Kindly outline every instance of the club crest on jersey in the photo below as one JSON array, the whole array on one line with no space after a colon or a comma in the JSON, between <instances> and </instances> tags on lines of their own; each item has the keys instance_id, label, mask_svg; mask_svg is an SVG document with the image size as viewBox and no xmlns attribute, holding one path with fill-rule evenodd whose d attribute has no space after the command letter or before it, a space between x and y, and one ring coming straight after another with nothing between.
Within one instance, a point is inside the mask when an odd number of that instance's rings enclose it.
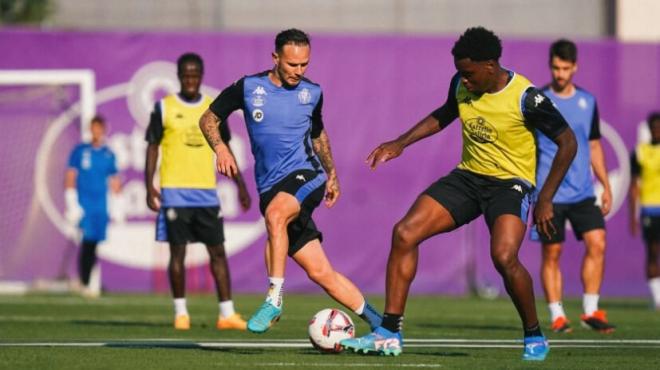
<instances>
[{"instance_id":1,"label":"club crest on jersey","mask_svg":"<svg viewBox=\"0 0 660 370\"><path fill-rule=\"evenodd\" d=\"M498 137L498 133L493 125L489 123L482 117L478 117L467 120L464 124L464 128L468 131L468 135L474 140L479 143L491 143L496 141Z\"/></svg>"},{"instance_id":2,"label":"club crest on jersey","mask_svg":"<svg viewBox=\"0 0 660 370\"><path fill-rule=\"evenodd\" d=\"M252 116L255 122L260 122L263 120L264 116L264 114L262 110L260 109L256 109L252 111Z\"/></svg>"},{"instance_id":3,"label":"club crest on jersey","mask_svg":"<svg viewBox=\"0 0 660 370\"><path fill-rule=\"evenodd\" d=\"M258 85L252 93L252 97L251 102L254 107L261 107L266 103L265 96L267 93L262 85Z\"/></svg>"},{"instance_id":4,"label":"club crest on jersey","mask_svg":"<svg viewBox=\"0 0 660 370\"><path fill-rule=\"evenodd\" d=\"M310 91L306 88L303 88L298 94L298 98L300 103L304 105L308 104L311 102L311 98L312 98Z\"/></svg>"},{"instance_id":5,"label":"club crest on jersey","mask_svg":"<svg viewBox=\"0 0 660 370\"><path fill-rule=\"evenodd\" d=\"M586 110L588 108L588 104L585 98L583 97L581 97L578 101L578 105L582 110Z\"/></svg>"}]
</instances>

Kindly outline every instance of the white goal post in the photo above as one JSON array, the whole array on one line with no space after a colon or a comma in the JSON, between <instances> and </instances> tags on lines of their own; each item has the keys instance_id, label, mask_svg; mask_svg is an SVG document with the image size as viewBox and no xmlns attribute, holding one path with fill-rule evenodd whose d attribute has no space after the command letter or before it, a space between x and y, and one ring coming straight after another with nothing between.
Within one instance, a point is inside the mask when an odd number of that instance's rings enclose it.
<instances>
[{"instance_id":1,"label":"white goal post","mask_svg":"<svg viewBox=\"0 0 660 370\"><path fill-rule=\"evenodd\" d=\"M88 141L91 139L91 134L87 128L95 113L96 108L95 95L95 75L93 70L87 69L56 69L26 70L0 70L0 85L20 86L31 85L78 85L80 90L80 107L81 129L82 141Z\"/></svg>"},{"instance_id":2,"label":"white goal post","mask_svg":"<svg viewBox=\"0 0 660 370\"><path fill-rule=\"evenodd\" d=\"M88 69L0 69L0 87L51 86L68 86L77 87L79 92L79 101L71 107L71 113L80 116L80 131L82 141L91 142L90 122L96 112L96 82L94 70ZM0 294L22 294L34 287L32 282L0 280ZM91 285L94 290L100 289L100 272L98 266L93 270ZM52 218L59 218L57 210L52 207L45 206L44 211ZM44 289L51 291L53 287L58 286L57 291L61 290L61 282L45 282ZM43 140L51 142L55 140L57 132L51 135ZM37 195L43 197L43 193L36 189ZM34 181L43 181L43 179L36 176ZM48 154L39 152L37 156Z\"/></svg>"}]
</instances>

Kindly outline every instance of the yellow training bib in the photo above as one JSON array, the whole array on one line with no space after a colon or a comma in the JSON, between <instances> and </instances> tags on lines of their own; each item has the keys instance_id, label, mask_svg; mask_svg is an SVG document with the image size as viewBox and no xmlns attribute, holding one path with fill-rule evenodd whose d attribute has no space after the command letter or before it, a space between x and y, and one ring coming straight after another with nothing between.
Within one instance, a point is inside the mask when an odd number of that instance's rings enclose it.
<instances>
[{"instance_id":1,"label":"yellow training bib","mask_svg":"<svg viewBox=\"0 0 660 370\"><path fill-rule=\"evenodd\" d=\"M637 145L636 152L637 160L641 168L640 204L644 207L656 207L660 206L660 145L653 145L648 143Z\"/></svg>"},{"instance_id":2,"label":"yellow training bib","mask_svg":"<svg viewBox=\"0 0 660 370\"><path fill-rule=\"evenodd\" d=\"M160 171L161 187L168 188L182 188L215 189L216 185L215 165L214 154L207 144L199 126L199 119L212 101L208 96L204 96L198 103L187 103L175 94L171 94L162 99L160 103L163 126L163 135L161 143L162 157Z\"/></svg>"},{"instance_id":3,"label":"yellow training bib","mask_svg":"<svg viewBox=\"0 0 660 370\"><path fill-rule=\"evenodd\" d=\"M519 74L514 74L508 84L499 92L480 95L470 93L460 82L456 93L459 115L462 122L462 132L463 144L462 159L458 167L475 173L502 179L520 178L535 186L536 162L536 141L533 127L525 123L522 111L522 97L527 88L532 86L531 82Z\"/></svg>"}]
</instances>

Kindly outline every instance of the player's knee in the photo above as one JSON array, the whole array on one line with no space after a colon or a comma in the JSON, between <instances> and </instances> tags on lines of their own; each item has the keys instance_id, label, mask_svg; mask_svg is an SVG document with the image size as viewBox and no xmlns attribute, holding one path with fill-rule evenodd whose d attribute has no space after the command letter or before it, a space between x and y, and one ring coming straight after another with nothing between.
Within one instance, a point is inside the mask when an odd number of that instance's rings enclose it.
<instances>
[{"instance_id":1,"label":"player's knee","mask_svg":"<svg viewBox=\"0 0 660 370\"><path fill-rule=\"evenodd\" d=\"M517 254L513 252L508 250L499 250L491 253L491 258L497 270L501 272L508 270L515 267L518 263L518 259Z\"/></svg>"},{"instance_id":2,"label":"player's knee","mask_svg":"<svg viewBox=\"0 0 660 370\"><path fill-rule=\"evenodd\" d=\"M656 264L659 262L660 256L660 248L654 248L652 247L647 249L647 259L648 259L650 263Z\"/></svg>"},{"instance_id":3,"label":"player's knee","mask_svg":"<svg viewBox=\"0 0 660 370\"><path fill-rule=\"evenodd\" d=\"M318 266L320 267L315 267L306 271L308 276L310 280L323 287L329 286L332 282L334 277L334 271L331 267Z\"/></svg>"},{"instance_id":4,"label":"player's knee","mask_svg":"<svg viewBox=\"0 0 660 370\"><path fill-rule=\"evenodd\" d=\"M173 256L171 256L168 267L169 271L172 272L179 273L184 270L184 258L176 258Z\"/></svg>"},{"instance_id":5,"label":"player's knee","mask_svg":"<svg viewBox=\"0 0 660 370\"><path fill-rule=\"evenodd\" d=\"M603 258L605 253L606 245L604 238L603 240L598 240L590 244L587 250L587 252L590 257L599 258Z\"/></svg>"},{"instance_id":6,"label":"player's knee","mask_svg":"<svg viewBox=\"0 0 660 370\"><path fill-rule=\"evenodd\" d=\"M171 248L170 251L170 264L183 264L185 257L185 248Z\"/></svg>"},{"instance_id":7,"label":"player's knee","mask_svg":"<svg viewBox=\"0 0 660 370\"><path fill-rule=\"evenodd\" d=\"M266 226L269 231L280 230L286 227L287 220L288 216L281 209L277 208L268 208L265 213L265 220Z\"/></svg>"},{"instance_id":8,"label":"player's knee","mask_svg":"<svg viewBox=\"0 0 660 370\"><path fill-rule=\"evenodd\" d=\"M542 255L542 262L544 266L553 267L558 267L560 258L561 254L560 253L552 252L544 252Z\"/></svg>"},{"instance_id":9,"label":"player's knee","mask_svg":"<svg viewBox=\"0 0 660 370\"><path fill-rule=\"evenodd\" d=\"M402 247L409 248L415 246L418 242L417 238L417 234L414 228L404 221L400 221L393 227L393 245L400 248Z\"/></svg>"},{"instance_id":10,"label":"player's knee","mask_svg":"<svg viewBox=\"0 0 660 370\"><path fill-rule=\"evenodd\" d=\"M226 258L226 253L223 245L218 245L216 246L210 246L207 248L209 253L209 257L210 257L212 261L220 260Z\"/></svg>"}]
</instances>

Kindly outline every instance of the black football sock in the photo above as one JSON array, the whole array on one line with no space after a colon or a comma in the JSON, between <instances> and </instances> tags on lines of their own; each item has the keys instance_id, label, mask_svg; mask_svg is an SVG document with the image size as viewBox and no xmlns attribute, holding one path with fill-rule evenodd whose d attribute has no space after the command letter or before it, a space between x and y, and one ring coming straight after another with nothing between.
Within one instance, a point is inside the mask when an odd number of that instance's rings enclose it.
<instances>
[{"instance_id":1,"label":"black football sock","mask_svg":"<svg viewBox=\"0 0 660 370\"><path fill-rule=\"evenodd\" d=\"M537 336L541 336L543 335L541 331L540 325L537 322L537 324L529 328L525 328L524 331L524 336L527 337Z\"/></svg>"},{"instance_id":2,"label":"black football sock","mask_svg":"<svg viewBox=\"0 0 660 370\"><path fill-rule=\"evenodd\" d=\"M402 326L403 315L384 313L383 318L381 326L391 332L395 333L400 331Z\"/></svg>"},{"instance_id":3,"label":"black football sock","mask_svg":"<svg viewBox=\"0 0 660 370\"><path fill-rule=\"evenodd\" d=\"M96 262L96 252L97 242L89 241L83 241L82 244L80 254L79 269L80 279L83 285L87 286L89 283L91 271Z\"/></svg>"}]
</instances>

